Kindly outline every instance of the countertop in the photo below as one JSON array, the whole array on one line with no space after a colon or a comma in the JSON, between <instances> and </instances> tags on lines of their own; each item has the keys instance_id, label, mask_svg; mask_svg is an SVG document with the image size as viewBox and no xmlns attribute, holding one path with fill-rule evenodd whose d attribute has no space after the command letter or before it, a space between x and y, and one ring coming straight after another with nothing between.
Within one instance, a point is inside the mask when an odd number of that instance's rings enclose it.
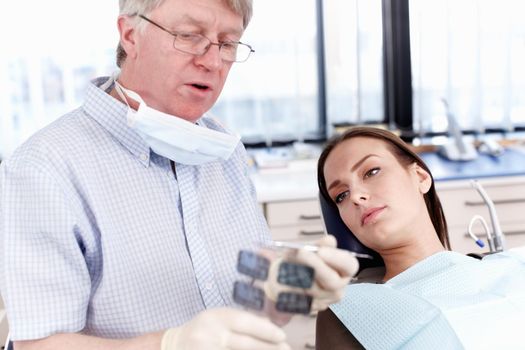
<instances>
[{"instance_id":1,"label":"countertop","mask_svg":"<svg viewBox=\"0 0 525 350\"><path fill-rule=\"evenodd\" d=\"M497 157L481 154L475 160L461 162L451 161L446 159L435 153L422 153L420 155L430 169L435 180L438 181L443 181L504 176L518 176L525 175L525 151L517 149L507 148L503 154Z\"/></svg>"},{"instance_id":2,"label":"countertop","mask_svg":"<svg viewBox=\"0 0 525 350\"><path fill-rule=\"evenodd\" d=\"M460 181L451 181L455 180L484 179L508 177L511 182L513 178L525 176L525 149L516 149L508 148L501 156L495 157L484 154L480 154L478 158L472 161L458 162L447 160L435 153L422 153L421 156L430 169L436 182L436 186L448 186ZM317 158L302 160L291 160L285 167L270 169L254 170L251 175L257 194L257 198L260 203L282 201L294 201L316 199L318 194L316 169Z\"/></svg>"}]
</instances>

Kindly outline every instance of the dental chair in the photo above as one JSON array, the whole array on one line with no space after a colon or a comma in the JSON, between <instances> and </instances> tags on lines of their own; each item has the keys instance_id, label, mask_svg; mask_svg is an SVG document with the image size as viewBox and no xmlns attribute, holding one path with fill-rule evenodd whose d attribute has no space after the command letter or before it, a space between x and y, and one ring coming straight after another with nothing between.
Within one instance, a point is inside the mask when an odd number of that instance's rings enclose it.
<instances>
[{"instance_id":1,"label":"dental chair","mask_svg":"<svg viewBox=\"0 0 525 350\"><path fill-rule=\"evenodd\" d=\"M320 193L319 195L320 206L327 233L328 233L336 237L338 248L348 250L352 252L370 255L373 259L363 258L357 258L360 265L358 275L365 269L383 267L384 267L384 263L379 254L363 245L348 228L341 219L337 207L332 202L328 202Z\"/></svg>"}]
</instances>

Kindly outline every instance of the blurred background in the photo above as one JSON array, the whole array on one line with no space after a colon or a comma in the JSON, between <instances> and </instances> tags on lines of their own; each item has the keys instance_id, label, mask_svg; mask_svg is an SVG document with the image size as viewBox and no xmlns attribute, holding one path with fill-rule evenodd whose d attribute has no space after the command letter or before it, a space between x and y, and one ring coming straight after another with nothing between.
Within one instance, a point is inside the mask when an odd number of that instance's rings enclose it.
<instances>
[{"instance_id":1,"label":"blurred background","mask_svg":"<svg viewBox=\"0 0 525 350\"><path fill-rule=\"evenodd\" d=\"M252 45L256 51L247 62L234 65L221 98L211 112L231 128L239 132L248 146L280 145L296 141L324 141L337 127L360 124L381 124L398 131L407 139L447 134L446 110L441 100L445 98L464 132L479 135L490 133L506 134L523 130L525 123L525 24L523 17L525 2L518 0L400 0L254 0L254 17L242 40ZM115 51L118 40L116 23L118 1L94 0L87 2L44 1L11 2L0 24L0 159L9 156L16 147L36 131L68 111L81 105L87 84L93 77L111 74L115 68Z\"/></svg>"}]
</instances>

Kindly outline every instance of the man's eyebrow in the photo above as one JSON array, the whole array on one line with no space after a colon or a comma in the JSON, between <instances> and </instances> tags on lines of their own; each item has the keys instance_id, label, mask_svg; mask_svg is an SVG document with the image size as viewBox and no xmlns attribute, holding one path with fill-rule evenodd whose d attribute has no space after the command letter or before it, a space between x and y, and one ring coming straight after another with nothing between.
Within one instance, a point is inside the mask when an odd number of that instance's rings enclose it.
<instances>
[{"instance_id":1,"label":"man's eyebrow","mask_svg":"<svg viewBox=\"0 0 525 350\"><path fill-rule=\"evenodd\" d=\"M200 20L187 14L185 14L181 16L177 22L179 22L183 24L187 24L196 25L202 28L206 28L207 22L203 20ZM240 37L243 33L243 29L241 28L233 27L229 27L224 30L222 30L220 34L232 34L236 35Z\"/></svg>"},{"instance_id":2,"label":"man's eyebrow","mask_svg":"<svg viewBox=\"0 0 525 350\"><path fill-rule=\"evenodd\" d=\"M369 158L373 156L378 156L375 154L369 154L365 156L355 164L351 167L351 171L353 172L363 163ZM335 187L341 183L341 181L340 180L336 180L330 184L327 189L328 191L334 187Z\"/></svg>"}]
</instances>

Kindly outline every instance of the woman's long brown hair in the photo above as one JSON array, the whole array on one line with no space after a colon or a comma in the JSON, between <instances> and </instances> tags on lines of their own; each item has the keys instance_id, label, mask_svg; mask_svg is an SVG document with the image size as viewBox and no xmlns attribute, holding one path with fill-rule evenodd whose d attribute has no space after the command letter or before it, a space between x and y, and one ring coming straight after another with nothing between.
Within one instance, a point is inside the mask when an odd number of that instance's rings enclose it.
<instances>
[{"instance_id":1,"label":"woman's long brown hair","mask_svg":"<svg viewBox=\"0 0 525 350\"><path fill-rule=\"evenodd\" d=\"M381 140L387 144L392 153L401 164L407 166L415 162L431 176L432 183L430 189L424 196L425 203L432 222L440 241L446 249L450 250L450 245L446 221L443 210L434 185L434 180L429 169L422 159L402 140L390 131L371 127L355 127L345 132L330 139L326 145L318 161L318 184L321 195L337 210L335 203L330 197L327 190L324 174L324 168L326 160L335 147L344 141L357 137L367 137Z\"/></svg>"}]
</instances>

